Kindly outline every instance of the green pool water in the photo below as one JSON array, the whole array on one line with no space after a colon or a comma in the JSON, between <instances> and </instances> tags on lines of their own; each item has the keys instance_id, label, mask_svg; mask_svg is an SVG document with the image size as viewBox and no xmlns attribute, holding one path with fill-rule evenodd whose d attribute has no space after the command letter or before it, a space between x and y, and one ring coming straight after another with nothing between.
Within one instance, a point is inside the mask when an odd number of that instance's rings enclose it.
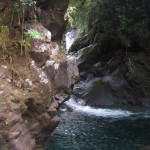
<instances>
[{"instance_id":1,"label":"green pool water","mask_svg":"<svg viewBox=\"0 0 150 150\"><path fill-rule=\"evenodd\" d=\"M150 111L140 110L133 110L111 109L95 109L89 110L92 108L81 106L81 110L74 107L72 111L66 111L61 114L61 121L59 125L56 129L52 138L44 150L139 150L143 147L150 144ZM99 115L96 113L100 113ZM95 114L94 113L95 110Z\"/></svg>"}]
</instances>

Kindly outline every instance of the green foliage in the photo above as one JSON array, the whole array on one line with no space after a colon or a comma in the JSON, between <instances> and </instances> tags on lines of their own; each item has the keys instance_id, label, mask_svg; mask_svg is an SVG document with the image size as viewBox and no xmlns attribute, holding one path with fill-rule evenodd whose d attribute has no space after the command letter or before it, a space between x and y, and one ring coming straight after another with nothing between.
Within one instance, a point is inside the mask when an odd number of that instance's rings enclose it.
<instances>
[{"instance_id":1,"label":"green foliage","mask_svg":"<svg viewBox=\"0 0 150 150\"><path fill-rule=\"evenodd\" d=\"M69 6L70 8L74 6L75 8L71 12L69 8L71 18L69 21L72 26L73 23L73 26L78 28L80 33L85 30L84 34L85 33L89 32L87 39L90 35L90 39L96 42L100 45L104 44L107 45L109 44L105 42L113 43L117 46L121 45L122 46L128 48L134 47L136 44L136 47L140 47L145 48L149 40L150 34L150 1L148 0L93 0L95 1L89 0L84 0L78 1L70 0L70 4Z\"/></svg>"},{"instance_id":2,"label":"green foliage","mask_svg":"<svg viewBox=\"0 0 150 150\"><path fill-rule=\"evenodd\" d=\"M0 26L0 45L4 50L6 47L6 43L8 39L9 34L9 30L7 26Z\"/></svg>"},{"instance_id":3,"label":"green foliage","mask_svg":"<svg viewBox=\"0 0 150 150\"><path fill-rule=\"evenodd\" d=\"M36 1L34 0L20 0L20 1L23 5L27 5L32 6L30 5L36 4Z\"/></svg>"},{"instance_id":4,"label":"green foliage","mask_svg":"<svg viewBox=\"0 0 150 150\"><path fill-rule=\"evenodd\" d=\"M41 38L41 37L40 33L36 30L31 29L29 30L27 31L29 32L24 32L24 33L26 37L29 36L33 38L34 39L40 40Z\"/></svg>"},{"instance_id":5,"label":"green foliage","mask_svg":"<svg viewBox=\"0 0 150 150\"><path fill-rule=\"evenodd\" d=\"M149 36L148 23L148 14L145 8L147 2L147 6L148 5L149 1L144 0L145 3L142 2L144 1L126 0L102 0L99 6L99 22L101 22L101 27L106 37L116 41L122 45L128 47L130 47L136 44L142 47L144 46L147 41Z\"/></svg>"},{"instance_id":6,"label":"green foliage","mask_svg":"<svg viewBox=\"0 0 150 150\"><path fill-rule=\"evenodd\" d=\"M74 7L70 6L68 9L68 16L69 14L68 19L71 27L74 28L75 24L74 23L74 15L76 15L77 11L76 7Z\"/></svg>"},{"instance_id":7,"label":"green foliage","mask_svg":"<svg viewBox=\"0 0 150 150\"><path fill-rule=\"evenodd\" d=\"M26 32L24 32L24 36L25 35L23 40L20 40L19 42L22 46L23 48L24 46L24 50L26 58L30 57L29 56L29 50L31 47L31 46L30 42L31 38L38 40L42 39L41 38L41 37L40 33L36 30L31 29Z\"/></svg>"},{"instance_id":8,"label":"green foliage","mask_svg":"<svg viewBox=\"0 0 150 150\"><path fill-rule=\"evenodd\" d=\"M91 92L95 92L100 89L100 88L102 84L102 80L100 79L95 81L94 80L92 87L91 88Z\"/></svg>"},{"instance_id":9,"label":"green foliage","mask_svg":"<svg viewBox=\"0 0 150 150\"><path fill-rule=\"evenodd\" d=\"M8 9L10 10L8 11L18 13L20 12L19 5L17 2L13 2L15 3L11 6L12 7Z\"/></svg>"},{"instance_id":10,"label":"green foliage","mask_svg":"<svg viewBox=\"0 0 150 150\"><path fill-rule=\"evenodd\" d=\"M79 0L73 1L75 0L71 0L69 1L68 14L69 22L72 28L77 28L79 34L83 33L82 34L89 32L88 31L89 16L90 10L90 6L92 2L91 0Z\"/></svg>"},{"instance_id":11,"label":"green foliage","mask_svg":"<svg viewBox=\"0 0 150 150\"><path fill-rule=\"evenodd\" d=\"M31 46L30 41L31 37L29 35L25 35L24 40L19 43L23 42L22 43L23 45L28 47L29 49Z\"/></svg>"}]
</instances>

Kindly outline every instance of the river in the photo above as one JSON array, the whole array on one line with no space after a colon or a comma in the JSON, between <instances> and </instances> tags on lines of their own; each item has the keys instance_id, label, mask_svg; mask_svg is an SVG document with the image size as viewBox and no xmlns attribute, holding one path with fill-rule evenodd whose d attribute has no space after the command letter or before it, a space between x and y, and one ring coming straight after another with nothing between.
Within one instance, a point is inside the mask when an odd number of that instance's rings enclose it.
<instances>
[{"instance_id":1,"label":"river","mask_svg":"<svg viewBox=\"0 0 150 150\"><path fill-rule=\"evenodd\" d=\"M143 146L150 145L150 111L145 109L137 108L131 108L127 109L123 108L92 108L88 106L85 106L80 103L78 103L72 98L65 104L72 109L64 111L61 115L61 121L59 125L56 129L52 138L44 150L140 150Z\"/></svg>"},{"instance_id":2,"label":"river","mask_svg":"<svg viewBox=\"0 0 150 150\"><path fill-rule=\"evenodd\" d=\"M81 100L77 102L72 96L65 104L69 109L63 108L60 116L61 120L59 125L56 129L53 136L50 141L46 146L45 150L139 150L143 147L150 144L150 113L149 109L132 107L130 108L93 108L89 106L85 106L84 101ZM66 45L66 50L68 51L70 47L73 42L77 37L76 31L73 30L66 33L65 37Z\"/></svg>"}]
</instances>

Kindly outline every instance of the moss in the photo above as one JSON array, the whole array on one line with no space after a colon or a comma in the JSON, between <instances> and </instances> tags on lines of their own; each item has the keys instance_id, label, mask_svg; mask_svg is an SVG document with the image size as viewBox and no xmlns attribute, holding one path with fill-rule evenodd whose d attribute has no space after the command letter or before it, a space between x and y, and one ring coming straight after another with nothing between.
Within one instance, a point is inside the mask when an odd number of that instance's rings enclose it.
<instances>
[{"instance_id":1,"label":"moss","mask_svg":"<svg viewBox=\"0 0 150 150\"><path fill-rule=\"evenodd\" d=\"M48 106L50 106L52 102L52 98L51 95L48 101Z\"/></svg>"},{"instance_id":2,"label":"moss","mask_svg":"<svg viewBox=\"0 0 150 150\"><path fill-rule=\"evenodd\" d=\"M74 84L78 82L79 81L79 77L75 76L77 77L72 77L73 82Z\"/></svg>"},{"instance_id":3,"label":"moss","mask_svg":"<svg viewBox=\"0 0 150 150\"><path fill-rule=\"evenodd\" d=\"M19 104L20 102L20 101L12 96L11 97L11 102L16 103L14 104Z\"/></svg>"},{"instance_id":4,"label":"moss","mask_svg":"<svg viewBox=\"0 0 150 150\"><path fill-rule=\"evenodd\" d=\"M8 40L9 30L7 26L0 26L0 35L1 33L0 40L0 46L2 46L2 48L6 48L5 44L7 44L5 43L9 41Z\"/></svg>"},{"instance_id":5,"label":"moss","mask_svg":"<svg viewBox=\"0 0 150 150\"><path fill-rule=\"evenodd\" d=\"M95 81L94 80L92 87L91 88L91 92L95 92L99 90L101 88L102 84L102 80L100 79Z\"/></svg>"},{"instance_id":6,"label":"moss","mask_svg":"<svg viewBox=\"0 0 150 150\"><path fill-rule=\"evenodd\" d=\"M3 142L3 146L0 146L0 150L6 149L9 150L7 149L12 149L12 146L9 142L5 143L7 142Z\"/></svg>"}]
</instances>

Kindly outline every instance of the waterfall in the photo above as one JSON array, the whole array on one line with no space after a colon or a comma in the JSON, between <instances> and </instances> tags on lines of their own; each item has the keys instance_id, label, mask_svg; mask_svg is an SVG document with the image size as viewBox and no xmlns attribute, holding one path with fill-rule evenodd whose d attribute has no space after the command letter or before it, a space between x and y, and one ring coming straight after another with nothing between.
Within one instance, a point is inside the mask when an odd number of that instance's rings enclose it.
<instances>
[{"instance_id":1,"label":"waterfall","mask_svg":"<svg viewBox=\"0 0 150 150\"><path fill-rule=\"evenodd\" d=\"M124 117L128 117L132 115L133 115L133 113L129 111L118 109L114 109L98 108L94 108L89 106L85 106L82 102L81 104L81 100L79 103L77 102L72 98L69 98L71 99L64 103L66 104L66 105L75 111L76 111L87 114L88 115L92 115L100 117L106 117L104 118L108 117L115 118Z\"/></svg>"},{"instance_id":2,"label":"waterfall","mask_svg":"<svg viewBox=\"0 0 150 150\"><path fill-rule=\"evenodd\" d=\"M66 50L68 51L72 44L75 40L77 37L77 33L75 29L69 31L65 34L65 38Z\"/></svg>"}]
</instances>

